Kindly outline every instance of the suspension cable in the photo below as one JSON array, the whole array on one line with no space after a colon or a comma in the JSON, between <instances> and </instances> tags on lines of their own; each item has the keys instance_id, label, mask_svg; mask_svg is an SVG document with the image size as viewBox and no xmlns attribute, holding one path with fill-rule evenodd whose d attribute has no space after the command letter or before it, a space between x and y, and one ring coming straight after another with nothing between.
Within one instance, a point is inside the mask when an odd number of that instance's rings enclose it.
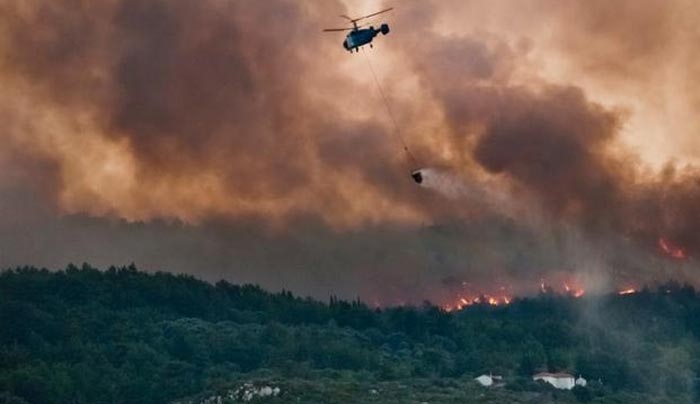
<instances>
[{"instance_id":1,"label":"suspension cable","mask_svg":"<svg viewBox=\"0 0 700 404\"><path fill-rule=\"evenodd\" d=\"M363 52L364 55L377 87L389 116L394 126L394 135L401 145L412 165L410 169L418 168L417 160L408 148L396 119L391 109L387 98L384 92L374 69L368 56Z\"/></svg>"}]
</instances>

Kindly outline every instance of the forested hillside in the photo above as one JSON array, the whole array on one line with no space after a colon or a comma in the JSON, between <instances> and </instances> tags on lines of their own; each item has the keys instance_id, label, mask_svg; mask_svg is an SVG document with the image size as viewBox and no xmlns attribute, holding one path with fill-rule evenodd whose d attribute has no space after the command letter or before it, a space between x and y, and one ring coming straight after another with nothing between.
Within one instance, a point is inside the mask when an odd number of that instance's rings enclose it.
<instances>
[{"instance_id":1,"label":"forested hillside","mask_svg":"<svg viewBox=\"0 0 700 404\"><path fill-rule=\"evenodd\" d=\"M328 303L296 297L289 292L269 293L256 286L239 286L222 281L212 285L189 276L139 272L134 266L100 271L86 265L57 272L28 268L0 272L0 403L161 403L201 399L237 389L245 383L275 385L281 390L278 396L257 400L264 402L536 402L674 403L697 402L700 395L700 299L692 287L671 283L629 295L586 296L579 298L549 294L514 301L506 306L475 305L450 313L433 306L372 309L359 301L347 302L332 298ZM532 374L539 371L564 371L587 378L588 387L558 392L530 381ZM506 386L488 389L477 385L472 379L485 372L505 376Z\"/></svg>"}]
</instances>

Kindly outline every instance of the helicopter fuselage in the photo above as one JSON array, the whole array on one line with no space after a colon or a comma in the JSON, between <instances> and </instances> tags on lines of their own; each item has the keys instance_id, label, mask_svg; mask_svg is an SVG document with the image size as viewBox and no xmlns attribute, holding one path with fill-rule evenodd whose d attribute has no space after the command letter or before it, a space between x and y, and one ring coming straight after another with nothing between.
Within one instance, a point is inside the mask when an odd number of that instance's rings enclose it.
<instances>
[{"instance_id":1,"label":"helicopter fuselage","mask_svg":"<svg viewBox=\"0 0 700 404\"><path fill-rule=\"evenodd\" d=\"M370 44L373 40L380 32L384 35L389 34L389 28L388 24L382 24L380 28L376 29L373 27L359 29L355 29L349 33L347 35L343 43L345 49L351 52L365 45Z\"/></svg>"}]
</instances>

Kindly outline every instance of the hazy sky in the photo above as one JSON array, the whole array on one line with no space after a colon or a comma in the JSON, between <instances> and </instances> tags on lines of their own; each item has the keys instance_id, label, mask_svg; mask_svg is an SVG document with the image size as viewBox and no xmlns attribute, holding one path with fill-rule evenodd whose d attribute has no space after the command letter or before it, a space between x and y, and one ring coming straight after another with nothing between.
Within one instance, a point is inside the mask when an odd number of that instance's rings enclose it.
<instances>
[{"instance_id":1,"label":"hazy sky","mask_svg":"<svg viewBox=\"0 0 700 404\"><path fill-rule=\"evenodd\" d=\"M35 265L57 268L85 261L101 266L135 263L144 269L192 273L210 280L222 278L323 297L333 293L380 303L451 299L455 294L506 288L516 293L532 290L543 280L607 288L671 278L697 280L694 254L700 251L700 120L700 3L694 0L542 1L328 1L158 0L58 1L20 0L0 2L0 140L0 266ZM321 33L321 29L345 24L338 14L360 15L392 5L395 10L372 21L390 23L391 34L377 37L374 48L350 55L342 47L343 33ZM414 164L407 159L368 66L374 67L406 143L429 179L418 187L408 175ZM659 239L691 256L685 260L672 259L661 249Z\"/></svg>"}]
</instances>

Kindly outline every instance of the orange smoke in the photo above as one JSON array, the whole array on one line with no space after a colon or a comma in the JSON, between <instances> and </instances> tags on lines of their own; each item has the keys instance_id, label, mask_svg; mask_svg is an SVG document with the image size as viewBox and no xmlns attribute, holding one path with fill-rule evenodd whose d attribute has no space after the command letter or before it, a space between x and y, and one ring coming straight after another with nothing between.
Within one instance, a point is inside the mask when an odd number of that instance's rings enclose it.
<instances>
[{"instance_id":1,"label":"orange smoke","mask_svg":"<svg viewBox=\"0 0 700 404\"><path fill-rule=\"evenodd\" d=\"M625 136L647 145L652 128L665 145L675 144L697 155L697 119L700 103L697 89L700 53L692 52L699 36L688 4L675 2L634 2L650 19L620 21L616 16L630 14L619 4L598 8L543 3L507 10L473 2L406 2L389 20L397 32L367 53L386 92L380 94L364 60L347 55L338 37L308 34L336 20L339 13L362 14L361 10L344 9L342 2L177 0L45 1L0 1L0 115L4 124L0 136L0 246L0 266L33 263L52 266L89 259L103 265L134 260L154 269L203 274L209 266L221 271L210 275L325 296L328 289L341 288L347 296L375 294L392 301L429 298L452 310L473 304L504 305L518 289L498 290L492 287L505 282L526 283L534 293L541 277L541 293L582 297L586 292L571 277L590 268L616 268L611 277L633 273L635 285L664 269L638 252L684 261L700 249L700 170L662 170L628 154ZM419 187L410 180L405 145L421 167L436 167L450 174L442 187ZM484 289L456 290L450 280L467 276ZM685 25L664 24L658 9L683 18ZM48 213L37 220L26 202L38 202ZM513 9L530 17L512 27ZM571 11L587 16L569 25ZM631 38L645 38L643 46L629 46ZM556 33L541 30L543 17ZM672 38L657 31L674 26ZM395 117L383 109L385 96ZM601 56L591 68L590 54ZM683 112L666 116L662 110Z\"/></svg>"}]
</instances>

